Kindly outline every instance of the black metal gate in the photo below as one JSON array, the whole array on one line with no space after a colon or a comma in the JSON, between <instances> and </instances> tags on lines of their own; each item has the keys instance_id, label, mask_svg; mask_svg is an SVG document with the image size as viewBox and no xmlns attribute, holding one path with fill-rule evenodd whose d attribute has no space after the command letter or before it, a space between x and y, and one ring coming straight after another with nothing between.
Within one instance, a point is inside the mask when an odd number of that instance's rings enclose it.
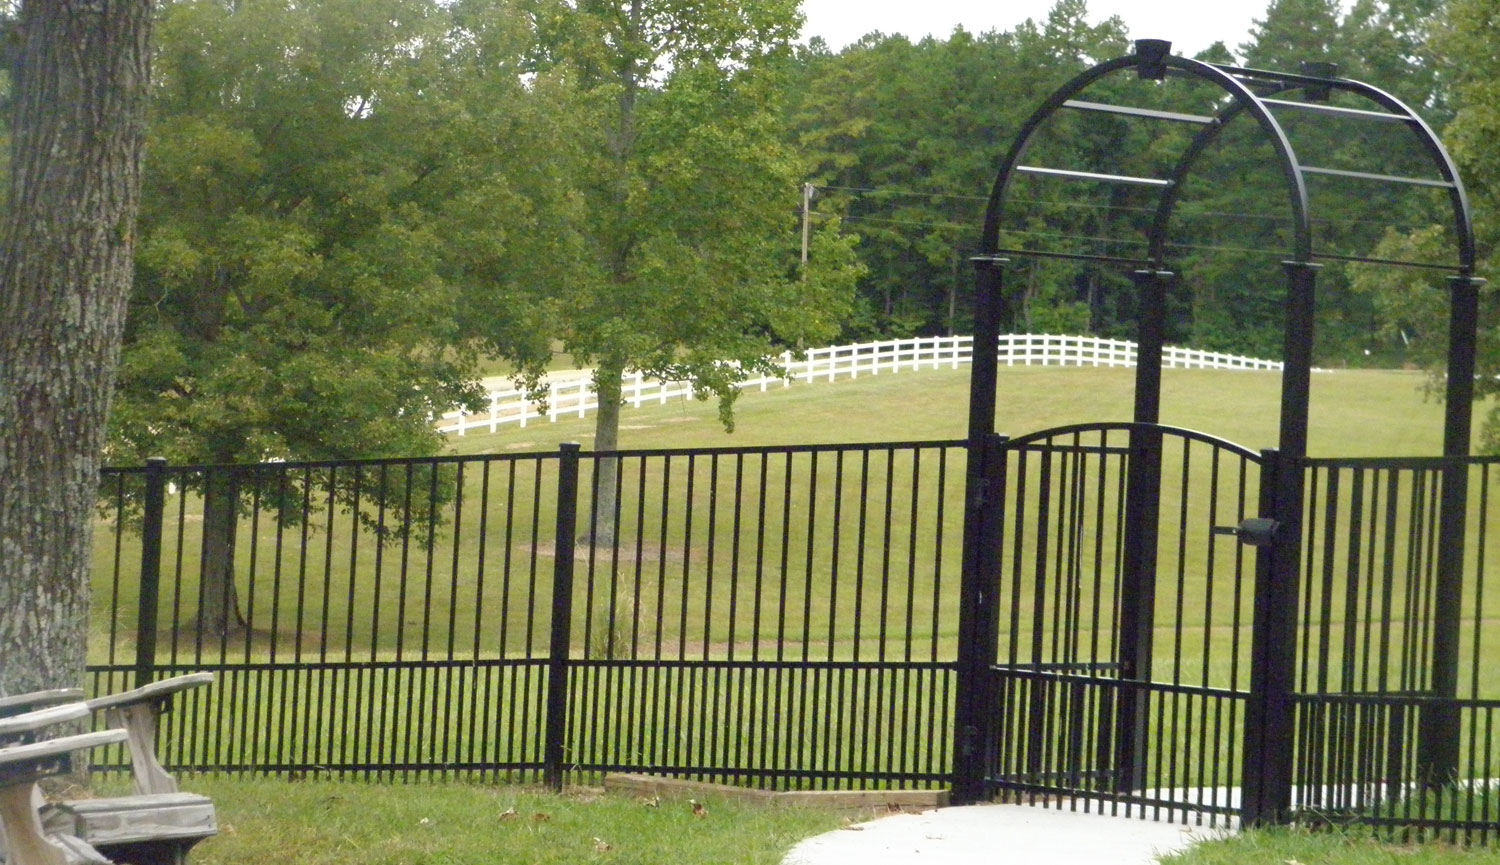
<instances>
[{"instance_id":1,"label":"black metal gate","mask_svg":"<svg viewBox=\"0 0 1500 865\"><path fill-rule=\"evenodd\" d=\"M1255 577L1255 548L1236 539L1241 523L1260 514L1261 456L1238 446L1190 431L1150 425L1114 423L1066 427L993 443L989 460L998 531L989 549L997 615L986 691L985 783L990 793L1013 800L1072 799L1077 807L1168 819L1238 815L1249 676Z\"/></svg>"}]
</instances>

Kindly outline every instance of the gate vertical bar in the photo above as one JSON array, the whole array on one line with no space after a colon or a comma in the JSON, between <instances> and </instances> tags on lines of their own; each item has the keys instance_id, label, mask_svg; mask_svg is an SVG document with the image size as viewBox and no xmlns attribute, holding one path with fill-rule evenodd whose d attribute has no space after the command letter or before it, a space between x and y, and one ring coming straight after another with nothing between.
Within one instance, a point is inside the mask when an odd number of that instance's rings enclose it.
<instances>
[{"instance_id":1,"label":"gate vertical bar","mask_svg":"<svg viewBox=\"0 0 1500 865\"><path fill-rule=\"evenodd\" d=\"M1457 460L1443 467L1439 525L1439 544L1432 628L1431 693L1441 700L1454 700L1458 695L1460 629L1467 508L1468 466ZM1451 278L1450 324L1445 407L1444 456L1467 457L1470 451L1475 364L1479 280L1466 275ZM1418 778L1428 786L1445 784L1457 778L1460 740L1460 718L1452 703L1428 707L1420 714L1417 763Z\"/></svg>"},{"instance_id":2,"label":"gate vertical bar","mask_svg":"<svg viewBox=\"0 0 1500 865\"><path fill-rule=\"evenodd\" d=\"M1124 680L1142 682L1151 680L1152 665L1162 437L1153 426L1159 423L1162 360L1165 332L1165 304L1167 284L1174 274L1168 271L1142 270L1131 273L1138 299L1138 332L1133 420L1141 426L1131 430L1125 511L1125 528L1120 599L1120 677ZM1115 786L1120 793L1145 788L1146 721L1150 703L1142 688L1122 688L1115 730L1116 749Z\"/></svg>"},{"instance_id":3,"label":"gate vertical bar","mask_svg":"<svg viewBox=\"0 0 1500 865\"><path fill-rule=\"evenodd\" d=\"M577 512L580 444L568 441L560 445L555 522L555 560L552 589L552 603L544 748L544 783L554 791L561 792L563 781L571 631L574 558Z\"/></svg>"},{"instance_id":4,"label":"gate vertical bar","mask_svg":"<svg viewBox=\"0 0 1500 865\"><path fill-rule=\"evenodd\" d=\"M136 688L152 682L154 672L159 612L159 592L162 551L167 459L160 457L150 457L146 462L139 591L137 617L137 636L134 675Z\"/></svg>"},{"instance_id":5,"label":"gate vertical bar","mask_svg":"<svg viewBox=\"0 0 1500 865\"><path fill-rule=\"evenodd\" d=\"M975 257L976 272L976 312L972 349L965 511L956 666L953 799L957 805L983 800L989 711L989 667L996 657L995 592L997 560L993 554L1000 524L994 514L997 506L1003 506L1003 486L989 487L994 479L999 441L994 431L997 378L997 343L1004 306L1002 266L1007 260L991 257Z\"/></svg>"}]
</instances>

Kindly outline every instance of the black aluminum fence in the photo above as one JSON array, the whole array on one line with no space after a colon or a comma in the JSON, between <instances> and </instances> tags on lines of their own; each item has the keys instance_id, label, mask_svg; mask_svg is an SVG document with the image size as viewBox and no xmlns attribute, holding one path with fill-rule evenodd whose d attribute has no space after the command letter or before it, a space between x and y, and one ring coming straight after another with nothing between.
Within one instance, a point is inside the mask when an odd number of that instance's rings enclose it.
<instances>
[{"instance_id":1,"label":"black aluminum fence","mask_svg":"<svg viewBox=\"0 0 1500 865\"><path fill-rule=\"evenodd\" d=\"M1500 730L1500 593L1486 585L1500 538L1491 528L1500 458L1285 459L1176 429L1101 423L986 443L979 484L965 493L970 454L963 442L515 455L351 462L106 470L97 525L91 687L100 692L191 669L218 672L215 686L185 695L166 725L166 760L188 769L367 776L454 775L559 781L569 772L641 771L770 787L944 786L977 775L987 794L1151 817L1354 823L1486 842L1500 825ZM976 664L958 651L964 520L981 527L975 602L989 611ZM1244 529L1255 517L1272 517L1283 530L1254 539Z\"/></svg>"},{"instance_id":2,"label":"black aluminum fence","mask_svg":"<svg viewBox=\"0 0 1500 865\"><path fill-rule=\"evenodd\" d=\"M1500 460L1480 458L1306 459L1305 527L1293 700L1296 717L1293 806L1308 821L1352 822L1411 831L1413 826L1452 840L1488 841L1499 832L1500 722L1500 599L1488 573L1500 559L1493 523ZM1459 516L1445 521L1445 509Z\"/></svg>"},{"instance_id":3,"label":"black aluminum fence","mask_svg":"<svg viewBox=\"0 0 1500 865\"><path fill-rule=\"evenodd\" d=\"M166 726L166 762L190 769L370 776L456 774L561 780L564 772L641 771L776 787L943 786L951 778L953 682L964 453L960 442L904 444L536 454L349 462L109 469L104 476L96 535L92 687L100 692L187 670L214 670L217 684L181 697Z\"/></svg>"}]
</instances>

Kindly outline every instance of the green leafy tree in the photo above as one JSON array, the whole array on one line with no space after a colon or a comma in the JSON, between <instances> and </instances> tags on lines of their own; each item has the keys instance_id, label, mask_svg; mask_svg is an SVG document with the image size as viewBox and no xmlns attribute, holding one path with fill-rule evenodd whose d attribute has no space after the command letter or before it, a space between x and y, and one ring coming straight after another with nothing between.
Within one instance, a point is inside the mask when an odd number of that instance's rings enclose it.
<instances>
[{"instance_id":1,"label":"green leafy tree","mask_svg":"<svg viewBox=\"0 0 1500 865\"><path fill-rule=\"evenodd\" d=\"M146 178L137 269L110 441L115 460L161 455L180 463L238 463L277 459L325 459L433 453L440 445L428 413L473 400L472 353L461 349L454 317L460 291L445 275L445 224L474 215L471 199L455 199L457 189L493 191L494 136L466 138L463 74L473 68L444 8L421 0L336 0L300 5L254 0L233 4L187 0L162 9L150 148L157 158ZM233 591L233 542L243 493L240 474L206 475L202 626L222 633L240 624ZM512 62L511 93L520 94L519 67Z\"/></svg>"},{"instance_id":2,"label":"green leafy tree","mask_svg":"<svg viewBox=\"0 0 1500 865\"><path fill-rule=\"evenodd\" d=\"M533 11L541 33L536 69L540 76L572 84L571 144L551 156L555 183L566 184L576 203L562 248L579 253L516 287L529 295L525 303L496 304L487 294L474 298L472 326L482 332L523 305L576 360L593 368L599 405L594 447L607 452L617 448L623 373L633 369L661 378L692 381L701 396L718 398L725 425L730 425L737 383L747 374L773 370L771 356L787 345L815 344L837 333L855 269L836 223L823 227L807 273L796 272L798 162L783 140L780 111L791 41L800 23L794 0L750 3L737 0L586 0L577 4L542 2ZM599 462L592 533L598 543L614 537L615 460ZM497 348L535 374L538 359L533 341L515 349L493 340Z\"/></svg>"},{"instance_id":3,"label":"green leafy tree","mask_svg":"<svg viewBox=\"0 0 1500 865\"><path fill-rule=\"evenodd\" d=\"M860 253L870 272L860 285L862 312L845 336L856 337L966 331L972 273L967 264L998 163L1023 120L1046 95L1088 66L1126 50L1124 25L1116 19L1090 25L1083 2L1063 0L1040 22L1025 22L1014 30L973 34L958 28L945 40L928 38L914 44L904 37L873 33L836 55L814 46L798 57L805 83L794 91L795 140L816 159L810 173L821 188L817 205L823 213L840 214L865 237ZM1078 267L1037 267L1024 273L1015 326L1077 324L1088 327L1094 312L1102 309L1099 274L1082 273ZM1030 209L1028 231L1055 233L1066 226L1083 233L1080 210L1040 203ZM1046 144L1034 152L1051 154L1055 147ZM1098 137L1092 145L1107 149L1110 143Z\"/></svg>"},{"instance_id":4,"label":"green leafy tree","mask_svg":"<svg viewBox=\"0 0 1500 865\"><path fill-rule=\"evenodd\" d=\"M1500 241L1500 154L1493 145L1500 133L1500 63L1493 49L1500 41L1500 4L1493 0L1458 0L1446 6L1429 28L1431 36L1424 65L1434 68L1453 118L1442 131L1446 144L1464 179L1474 217L1479 277L1494 273ZM1438 393L1446 364L1449 293L1439 272L1363 265L1355 269L1354 285L1376 304L1383 327L1411 345L1411 358L1433 372ZM1447 226L1452 213L1434 210L1430 224L1409 231L1388 230L1377 253L1385 258L1451 264L1454 260L1454 238ZM1481 299L1475 398L1485 400L1500 392L1500 321L1491 293ZM1500 454L1500 408L1491 401L1476 450Z\"/></svg>"}]
</instances>

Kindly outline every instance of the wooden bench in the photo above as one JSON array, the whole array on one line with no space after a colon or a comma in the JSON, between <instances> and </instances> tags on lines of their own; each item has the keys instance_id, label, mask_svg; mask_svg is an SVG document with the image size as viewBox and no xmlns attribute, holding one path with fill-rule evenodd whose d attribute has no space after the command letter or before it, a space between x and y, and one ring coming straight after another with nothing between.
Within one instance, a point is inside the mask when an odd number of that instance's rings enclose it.
<instances>
[{"instance_id":1,"label":"wooden bench","mask_svg":"<svg viewBox=\"0 0 1500 865\"><path fill-rule=\"evenodd\" d=\"M48 834L37 810L41 797L36 783L43 777L69 771L71 753L128 740L125 730L109 730L33 741L48 727L89 717L90 711L85 703L71 703L0 718L0 742L10 743L0 748L0 826L5 844L0 845L0 860L7 865L94 865L110 861L84 841L69 835Z\"/></svg>"},{"instance_id":2,"label":"wooden bench","mask_svg":"<svg viewBox=\"0 0 1500 865\"><path fill-rule=\"evenodd\" d=\"M107 727L123 727L131 760L135 795L64 801L47 805L42 812L43 827L55 834L76 836L120 865L182 865L194 844L217 833L216 812L209 797L180 791L174 778L164 770L155 753L155 742L159 716L169 708L173 694L213 682L213 673L195 673L167 679L128 691L87 700L86 711L103 711Z\"/></svg>"}]
</instances>

